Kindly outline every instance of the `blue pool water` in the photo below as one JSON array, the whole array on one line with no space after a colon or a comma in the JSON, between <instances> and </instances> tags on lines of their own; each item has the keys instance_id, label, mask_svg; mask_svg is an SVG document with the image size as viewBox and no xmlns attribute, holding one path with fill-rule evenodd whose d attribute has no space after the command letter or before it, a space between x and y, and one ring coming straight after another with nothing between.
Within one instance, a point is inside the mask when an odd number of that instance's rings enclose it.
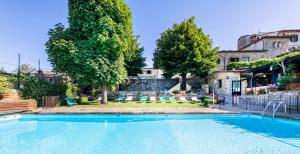
<instances>
[{"instance_id":1,"label":"blue pool water","mask_svg":"<svg viewBox=\"0 0 300 154\"><path fill-rule=\"evenodd\" d=\"M274 153L291 154L300 154L300 122L291 120L279 119L263 118L259 116L245 114L238 114L236 115L22 115L18 120L0 121L0 153L3 154L9 153L14 154L21 153L27 154L31 153L42 154L52 153L63 154L90 153L111 154L206 154L245 154L263 153L270 154Z\"/></svg>"}]
</instances>

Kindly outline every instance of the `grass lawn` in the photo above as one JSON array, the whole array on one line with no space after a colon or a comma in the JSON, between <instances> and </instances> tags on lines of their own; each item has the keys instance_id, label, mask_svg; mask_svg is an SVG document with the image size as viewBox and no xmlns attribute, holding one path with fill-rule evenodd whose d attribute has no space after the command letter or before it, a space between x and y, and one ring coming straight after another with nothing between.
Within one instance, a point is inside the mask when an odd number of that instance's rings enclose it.
<instances>
[{"instance_id":1,"label":"grass lawn","mask_svg":"<svg viewBox=\"0 0 300 154\"><path fill-rule=\"evenodd\" d=\"M107 104L100 104L93 102L89 102L81 104L74 106L75 107L85 108L94 107L112 108L117 107L139 107L148 107L167 108L200 108L207 107L200 103L192 102L188 101L182 102L176 101L178 102L171 102L173 103L167 102L110 102Z\"/></svg>"}]
</instances>

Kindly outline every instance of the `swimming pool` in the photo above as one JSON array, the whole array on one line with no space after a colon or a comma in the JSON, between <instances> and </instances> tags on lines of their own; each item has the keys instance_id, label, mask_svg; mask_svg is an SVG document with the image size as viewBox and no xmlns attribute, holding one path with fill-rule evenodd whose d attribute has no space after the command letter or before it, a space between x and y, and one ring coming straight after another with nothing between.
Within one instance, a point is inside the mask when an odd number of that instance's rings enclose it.
<instances>
[{"instance_id":1,"label":"swimming pool","mask_svg":"<svg viewBox=\"0 0 300 154\"><path fill-rule=\"evenodd\" d=\"M251 154L256 153L278 153L291 154L300 152L300 122L291 120L279 119L263 118L259 116L246 114L226 115L158 115L87 115L83 114L81 115L21 115L20 119L14 120L0 121L0 153L40 153L80 153L127 154L198 154L225 153L232 154L247 153Z\"/></svg>"}]
</instances>

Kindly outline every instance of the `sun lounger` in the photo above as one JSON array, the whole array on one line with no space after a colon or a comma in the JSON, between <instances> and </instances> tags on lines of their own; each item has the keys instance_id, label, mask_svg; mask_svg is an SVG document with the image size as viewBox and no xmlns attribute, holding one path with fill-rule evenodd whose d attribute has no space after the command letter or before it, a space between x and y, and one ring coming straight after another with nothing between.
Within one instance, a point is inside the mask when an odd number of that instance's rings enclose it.
<instances>
[{"instance_id":1,"label":"sun lounger","mask_svg":"<svg viewBox=\"0 0 300 154\"><path fill-rule=\"evenodd\" d=\"M69 106L77 105L76 100L68 97L68 98L65 99L67 103L68 107Z\"/></svg>"},{"instance_id":2,"label":"sun lounger","mask_svg":"<svg viewBox=\"0 0 300 154\"><path fill-rule=\"evenodd\" d=\"M146 102L148 100L148 96L140 96L140 97L139 101L142 102Z\"/></svg>"},{"instance_id":3,"label":"sun lounger","mask_svg":"<svg viewBox=\"0 0 300 154\"><path fill-rule=\"evenodd\" d=\"M186 97L184 96L180 96L179 99L181 101L186 101Z\"/></svg>"},{"instance_id":4,"label":"sun lounger","mask_svg":"<svg viewBox=\"0 0 300 154\"><path fill-rule=\"evenodd\" d=\"M133 99L133 95L132 94L128 94L125 99L125 101L132 101Z\"/></svg>"},{"instance_id":5,"label":"sun lounger","mask_svg":"<svg viewBox=\"0 0 300 154\"><path fill-rule=\"evenodd\" d=\"M125 96L121 96L123 95L119 96L118 97L118 98L114 100L120 102L122 101L125 101Z\"/></svg>"},{"instance_id":6,"label":"sun lounger","mask_svg":"<svg viewBox=\"0 0 300 154\"><path fill-rule=\"evenodd\" d=\"M159 99L159 101L164 102L166 101L166 97L164 96L160 96Z\"/></svg>"},{"instance_id":7,"label":"sun lounger","mask_svg":"<svg viewBox=\"0 0 300 154\"><path fill-rule=\"evenodd\" d=\"M196 102L198 102L199 101L197 97L197 95L191 95L191 101Z\"/></svg>"},{"instance_id":8,"label":"sun lounger","mask_svg":"<svg viewBox=\"0 0 300 154\"><path fill-rule=\"evenodd\" d=\"M149 100L152 101L156 101L156 96L150 96Z\"/></svg>"},{"instance_id":9,"label":"sun lounger","mask_svg":"<svg viewBox=\"0 0 300 154\"><path fill-rule=\"evenodd\" d=\"M170 102L174 102L175 100L175 96L169 96L168 99Z\"/></svg>"}]
</instances>

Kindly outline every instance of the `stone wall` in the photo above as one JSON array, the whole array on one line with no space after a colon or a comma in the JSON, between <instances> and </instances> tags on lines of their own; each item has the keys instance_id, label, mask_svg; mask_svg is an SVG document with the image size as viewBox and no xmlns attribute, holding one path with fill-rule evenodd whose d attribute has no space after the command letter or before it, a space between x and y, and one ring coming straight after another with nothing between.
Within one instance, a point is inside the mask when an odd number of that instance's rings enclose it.
<instances>
[{"instance_id":1,"label":"stone wall","mask_svg":"<svg viewBox=\"0 0 300 154\"><path fill-rule=\"evenodd\" d=\"M227 96L232 95L232 81L235 80L240 80L240 72L229 71L225 71L223 72L214 72L212 78L209 83L210 83L210 87L215 87L215 93L218 95L223 96ZM220 80L222 85L221 89L218 84L218 80ZM215 80L216 82L216 84L212 84L214 83ZM243 85L242 86L243 88Z\"/></svg>"}]
</instances>

